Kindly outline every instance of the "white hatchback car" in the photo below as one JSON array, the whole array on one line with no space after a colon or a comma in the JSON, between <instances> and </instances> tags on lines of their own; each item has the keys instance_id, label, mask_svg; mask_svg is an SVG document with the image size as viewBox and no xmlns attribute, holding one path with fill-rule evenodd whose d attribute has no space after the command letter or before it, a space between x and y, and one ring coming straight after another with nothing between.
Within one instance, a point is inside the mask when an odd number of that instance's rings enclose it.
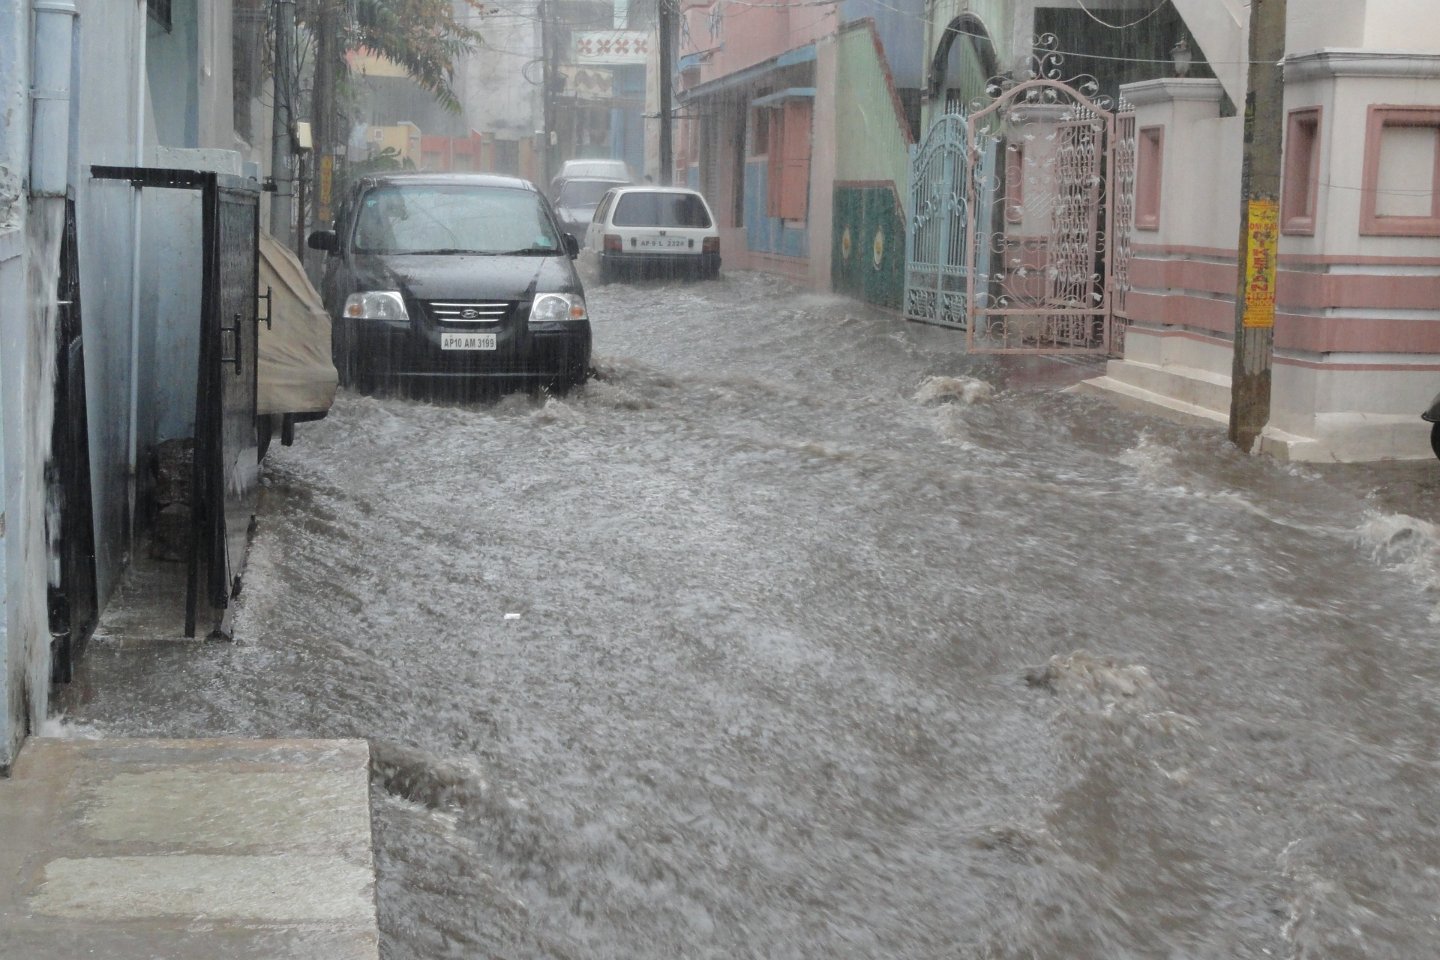
<instances>
[{"instance_id":1,"label":"white hatchback car","mask_svg":"<svg viewBox=\"0 0 1440 960\"><path fill-rule=\"evenodd\" d=\"M685 275L711 279L718 275L721 263L720 238L713 215L702 195L688 188L644 185L617 188L609 191L601 201L586 232L585 250L598 264L601 281L609 282L623 275Z\"/></svg>"}]
</instances>

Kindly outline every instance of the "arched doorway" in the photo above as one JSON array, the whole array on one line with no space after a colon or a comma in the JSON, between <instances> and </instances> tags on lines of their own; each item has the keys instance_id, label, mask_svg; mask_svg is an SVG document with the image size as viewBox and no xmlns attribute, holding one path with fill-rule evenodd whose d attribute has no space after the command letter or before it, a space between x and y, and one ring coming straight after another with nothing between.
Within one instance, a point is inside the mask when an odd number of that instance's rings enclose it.
<instances>
[{"instance_id":1,"label":"arched doorway","mask_svg":"<svg viewBox=\"0 0 1440 960\"><path fill-rule=\"evenodd\" d=\"M966 13L952 20L940 35L931 64L928 89L929 99L943 113L964 113L964 106L984 96L987 82L1000 72L994 46L982 22L974 14Z\"/></svg>"}]
</instances>

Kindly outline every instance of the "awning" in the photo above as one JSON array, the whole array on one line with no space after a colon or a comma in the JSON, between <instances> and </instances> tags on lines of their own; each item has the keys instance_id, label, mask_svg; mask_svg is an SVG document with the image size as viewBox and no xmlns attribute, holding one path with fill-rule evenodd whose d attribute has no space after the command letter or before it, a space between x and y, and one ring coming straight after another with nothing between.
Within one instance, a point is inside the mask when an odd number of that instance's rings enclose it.
<instances>
[{"instance_id":1,"label":"awning","mask_svg":"<svg viewBox=\"0 0 1440 960\"><path fill-rule=\"evenodd\" d=\"M817 89L813 87L792 87L755 99L751 101L751 105L757 107L771 107L778 106L788 100L804 98L815 98Z\"/></svg>"},{"instance_id":2,"label":"awning","mask_svg":"<svg viewBox=\"0 0 1440 960\"><path fill-rule=\"evenodd\" d=\"M791 50L763 62L714 79L684 91L682 97L687 100L708 95L758 80L770 73L788 67L816 61L816 49L814 43L808 45Z\"/></svg>"}]
</instances>

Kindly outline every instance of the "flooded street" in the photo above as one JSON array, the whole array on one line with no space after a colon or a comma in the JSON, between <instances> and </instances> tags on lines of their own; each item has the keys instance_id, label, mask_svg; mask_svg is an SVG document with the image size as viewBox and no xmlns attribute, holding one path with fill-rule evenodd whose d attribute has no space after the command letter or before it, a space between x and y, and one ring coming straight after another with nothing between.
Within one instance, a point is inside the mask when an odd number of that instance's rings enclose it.
<instances>
[{"instance_id":1,"label":"flooded street","mask_svg":"<svg viewBox=\"0 0 1440 960\"><path fill-rule=\"evenodd\" d=\"M1435 527L1440 463L1350 467L1291 465L1239 455L1216 428L1192 430L1058 390L1075 365L967 357L962 333L905 324L839 298L801 295L775 278L736 273L699 286L590 286L597 377L564 398L519 394L488 404L436 404L342 393L327 421L302 425L294 448L273 448L234 643L126 647L97 636L63 723L75 735L366 737L376 758L373 803L384 956L401 958L855 958L1416 960L1440 938L1440 613L1440 540Z\"/></svg>"}]
</instances>

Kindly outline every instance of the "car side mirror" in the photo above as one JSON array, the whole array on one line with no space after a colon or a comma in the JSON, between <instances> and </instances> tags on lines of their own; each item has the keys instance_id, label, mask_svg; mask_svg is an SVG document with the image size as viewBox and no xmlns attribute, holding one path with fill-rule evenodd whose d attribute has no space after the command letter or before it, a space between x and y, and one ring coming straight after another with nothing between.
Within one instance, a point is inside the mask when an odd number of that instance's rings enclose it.
<instances>
[{"instance_id":1,"label":"car side mirror","mask_svg":"<svg viewBox=\"0 0 1440 960\"><path fill-rule=\"evenodd\" d=\"M563 236L563 243L569 258L573 260L578 258L580 247L577 239L572 233L565 233Z\"/></svg>"},{"instance_id":2,"label":"car side mirror","mask_svg":"<svg viewBox=\"0 0 1440 960\"><path fill-rule=\"evenodd\" d=\"M338 251L338 236L334 230L318 230L310 233L306 244L312 249L321 250L332 253Z\"/></svg>"}]
</instances>

